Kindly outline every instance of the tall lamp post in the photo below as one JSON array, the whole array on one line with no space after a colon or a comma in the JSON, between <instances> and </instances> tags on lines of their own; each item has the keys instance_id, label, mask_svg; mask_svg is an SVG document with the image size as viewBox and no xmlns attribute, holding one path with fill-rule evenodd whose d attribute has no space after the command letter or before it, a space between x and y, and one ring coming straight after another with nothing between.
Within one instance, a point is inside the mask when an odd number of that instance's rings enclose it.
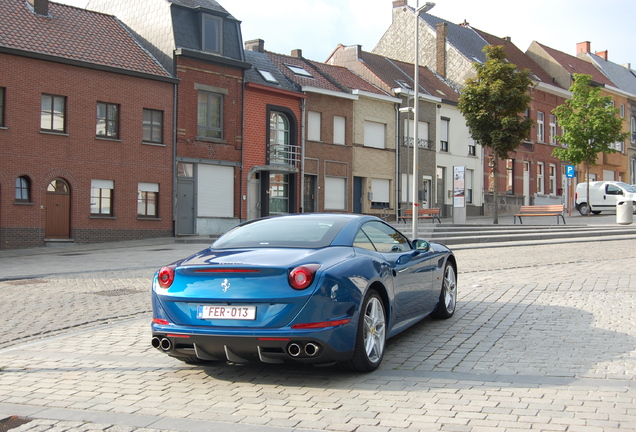
<instances>
[{"instance_id":1,"label":"tall lamp post","mask_svg":"<svg viewBox=\"0 0 636 432\"><path fill-rule=\"evenodd\" d=\"M426 2L423 6L419 6L419 0L415 11L415 50L414 73L414 105L413 109L414 113L414 131L413 160L412 195L412 209L413 213L412 224L412 239L418 238L418 188L419 184L418 163L418 142L419 104L419 17L434 7L436 3Z\"/></svg>"}]
</instances>

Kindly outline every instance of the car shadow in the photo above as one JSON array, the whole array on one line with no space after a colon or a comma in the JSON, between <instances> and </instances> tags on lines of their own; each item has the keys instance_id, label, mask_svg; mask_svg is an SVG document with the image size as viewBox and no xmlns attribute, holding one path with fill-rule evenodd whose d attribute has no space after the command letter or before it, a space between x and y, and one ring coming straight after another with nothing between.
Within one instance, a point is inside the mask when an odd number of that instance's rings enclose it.
<instances>
[{"instance_id":1,"label":"car shadow","mask_svg":"<svg viewBox=\"0 0 636 432\"><path fill-rule=\"evenodd\" d=\"M531 378L533 383L552 382L557 378L564 384L586 377L630 376L634 361L628 355L636 349L636 337L630 334L599 327L592 313L577 308L549 305L515 304L496 302L459 302L455 315L447 321L427 318L387 341L384 360L379 369L369 374L352 373L336 366L321 368L292 363L278 364L266 364L254 363L235 365L220 362L202 367L207 375L218 380L268 385L284 385L292 387L311 386L335 388L348 388L353 383L364 383L371 379L389 376L455 377L464 380L507 379L511 376Z\"/></svg>"}]
</instances>

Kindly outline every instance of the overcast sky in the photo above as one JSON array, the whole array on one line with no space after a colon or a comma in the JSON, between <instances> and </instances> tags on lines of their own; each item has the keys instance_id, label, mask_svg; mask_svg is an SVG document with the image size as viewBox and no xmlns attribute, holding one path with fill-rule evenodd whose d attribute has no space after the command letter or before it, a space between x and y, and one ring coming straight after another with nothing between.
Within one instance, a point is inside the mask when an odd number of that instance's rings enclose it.
<instances>
[{"instance_id":1,"label":"overcast sky","mask_svg":"<svg viewBox=\"0 0 636 432\"><path fill-rule=\"evenodd\" d=\"M636 17L636 0L606 0L600 3L596 0L535 0L528 2L509 0L438 0L429 13L443 19L458 24L466 20L473 27L500 37L510 36L514 44L525 52L533 40L575 56L576 43L586 41L591 41L592 52L608 50L610 61L620 64L631 63L636 70L636 45L633 22ZM391 22L392 0L216 0L229 12L240 21L244 40L264 39L266 50L288 55L294 49L301 49L304 57L318 61L325 61L338 44L349 45L362 45L364 50L371 51ZM60 0L59 2L85 7L88 0ZM417 7L417 0L409 0L410 6ZM419 5L425 4L425 0L420 0Z\"/></svg>"}]
</instances>

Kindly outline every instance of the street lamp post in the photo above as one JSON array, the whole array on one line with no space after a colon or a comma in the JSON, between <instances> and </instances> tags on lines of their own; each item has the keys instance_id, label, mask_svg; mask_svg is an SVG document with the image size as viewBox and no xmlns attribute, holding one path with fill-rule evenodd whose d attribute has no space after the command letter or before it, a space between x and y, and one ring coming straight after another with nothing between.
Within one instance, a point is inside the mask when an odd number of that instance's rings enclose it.
<instances>
[{"instance_id":1,"label":"street lamp post","mask_svg":"<svg viewBox=\"0 0 636 432\"><path fill-rule=\"evenodd\" d=\"M415 50L414 73L414 126L413 165L412 191L412 210L413 214L412 223L412 239L418 238L418 188L419 184L418 163L418 142L419 104L419 19L421 15L434 7L435 3L428 2L422 6L419 6L419 0L415 11Z\"/></svg>"}]
</instances>

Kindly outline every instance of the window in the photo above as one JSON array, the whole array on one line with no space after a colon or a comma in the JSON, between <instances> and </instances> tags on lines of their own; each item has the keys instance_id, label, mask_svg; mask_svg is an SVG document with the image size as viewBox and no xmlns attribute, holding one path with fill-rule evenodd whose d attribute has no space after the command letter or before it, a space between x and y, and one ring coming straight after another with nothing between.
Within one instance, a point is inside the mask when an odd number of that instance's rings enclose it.
<instances>
[{"instance_id":1,"label":"window","mask_svg":"<svg viewBox=\"0 0 636 432\"><path fill-rule=\"evenodd\" d=\"M222 139L222 116L223 112L222 108L223 104L223 95L204 91L199 91L198 96L198 136L204 138Z\"/></svg>"},{"instance_id":2,"label":"window","mask_svg":"<svg viewBox=\"0 0 636 432\"><path fill-rule=\"evenodd\" d=\"M265 81L271 83L275 84L279 84L279 82L270 71L257 68L256 69L257 71Z\"/></svg>"},{"instance_id":3,"label":"window","mask_svg":"<svg viewBox=\"0 0 636 432\"><path fill-rule=\"evenodd\" d=\"M473 203L473 174L474 176L473 170L467 169L465 173L465 191L466 203Z\"/></svg>"},{"instance_id":4,"label":"window","mask_svg":"<svg viewBox=\"0 0 636 432\"><path fill-rule=\"evenodd\" d=\"M334 144L345 145L345 127L346 123L345 121L345 117L339 116L334 116L334 121L333 142Z\"/></svg>"},{"instance_id":5,"label":"window","mask_svg":"<svg viewBox=\"0 0 636 432\"><path fill-rule=\"evenodd\" d=\"M65 132L65 104L66 98L62 96L43 94L41 102L41 130L55 132Z\"/></svg>"},{"instance_id":6,"label":"window","mask_svg":"<svg viewBox=\"0 0 636 432\"><path fill-rule=\"evenodd\" d=\"M325 193L324 191L325 210L346 210L346 178L330 177L325 177Z\"/></svg>"},{"instance_id":7,"label":"window","mask_svg":"<svg viewBox=\"0 0 636 432\"><path fill-rule=\"evenodd\" d=\"M91 182L91 188L90 211L91 215L98 216L113 216L113 202L114 182L111 180L99 180L93 179Z\"/></svg>"},{"instance_id":8,"label":"window","mask_svg":"<svg viewBox=\"0 0 636 432\"><path fill-rule=\"evenodd\" d=\"M537 193L540 194L544 194L544 163L542 162L538 162L537 165Z\"/></svg>"},{"instance_id":9,"label":"window","mask_svg":"<svg viewBox=\"0 0 636 432\"><path fill-rule=\"evenodd\" d=\"M218 54L222 54L222 26L223 22L221 18L203 14L203 30L202 34L203 40L202 46L204 51L210 52Z\"/></svg>"},{"instance_id":10,"label":"window","mask_svg":"<svg viewBox=\"0 0 636 432\"><path fill-rule=\"evenodd\" d=\"M440 125L440 152L449 152L449 142L448 144L449 136L449 119L442 117Z\"/></svg>"},{"instance_id":11,"label":"window","mask_svg":"<svg viewBox=\"0 0 636 432\"><path fill-rule=\"evenodd\" d=\"M636 117L632 117L631 120L631 132L632 136L631 137L631 141L632 143L636 142Z\"/></svg>"},{"instance_id":12,"label":"window","mask_svg":"<svg viewBox=\"0 0 636 432\"><path fill-rule=\"evenodd\" d=\"M545 138L544 133L544 113L542 112L537 112L537 142L543 143Z\"/></svg>"},{"instance_id":13,"label":"window","mask_svg":"<svg viewBox=\"0 0 636 432\"><path fill-rule=\"evenodd\" d=\"M625 106L624 104L620 104L620 118L625 118Z\"/></svg>"},{"instance_id":14,"label":"window","mask_svg":"<svg viewBox=\"0 0 636 432\"><path fill-rule=\"evenodd\" d=\"M147 142L158 143L163 143L163 111L148 109L143 109L143 135L142 140Z\"/></svg>"},{"instance_id":15,"label":"window","mask_svg":"<svg viewBox=\"0 0 636 432\"><path fill-rule=\"evenodd\" d=\"M285 66L291 70L294 74L305 77L313 78L313 75L305 69L303 67L294 65L286 64Z\"/></svg>"},{"instance_id":16,"label":"window","mask_svg":"<svg viewBox=\"0 0 636 432\"><path fill-rule=\"evenodd\" d=\"M364 246L365 242L361 241L359 245L357 244L359 240L364 240L364 236L369 239L377 251L384 253L395 252L402 252L411 250L410 244L404 236L391 227L381 222L372 221L372 222L365 223L361 229L365 236L357 235L355 241L357 246L363 247L369 249L367 240L366 245L368 246Z\"/></svg>"},{"instance_id":17,"label":"window","mask_svg":"<svg viewBox=\"0 0 636 432\"><path fill-rule=\"evenodd\" d=\"M475 141L471 138L469 138L468 141L468 155L471 156L476 156L476 148Z\"/></svg>"},{"instance_id":18,"label":"window","mask_svg":"<svg viewBox=\"0 0 636 432\"><path fill-rule=\"evenodd\" d=\"M190 163L178 162L177 165L177 173L178 177L187 178L193 178L194 176L194 164Z\"/></svg>"},{"instance_id":19,"label":"window","mask_svg":"<svg viewBox=\"0 0 636 432\"><path fill-rule=\"evenodd\" d=\"M4 87L0 87L0 127L4 127L5 125L4 119L5 105L5 89Z\"/></svg>"},{"instance_id":20,"label":"window","mask_svg":"<svg viewBox=\"0 0 636 432\"><path fill-rule=\"evenodd\" d=\"M513 195L514 193L514 160L512 159L507 159L506 162L507 181L506 186L506 194L509 195Z\"/></svg>"},{"instance_id":21,"label":"window","mask_svg":"<svg viewBox=\"0 0 636 432\"><path fill-rule=\"evenodd\" d=\"M308 119L307 132L307 139L313 141L320 141L321 135L321 114L318 112L308 111L307 115Z\"/></svg>"},{"instance_id":22,"label":"window","mask_svg":"<svg viewBox=\"0 0 636 432\"><path fill-rule=\"evenodd\" d=\"M139 217L146 218L158 218L158 208L159 188L159 184L155 183L146 183L140 182L138 185L138 208L137 213Z\"/></svg>"},{"instance_id":23,"label":"window","mask_svg":"<svg viewBox=\"0 0 636 432\"><path fill-rule=\"evenodd\" d=\"M372 192L371 208L379 208L381 209L390 207L390 180L384 179L371 179L371 194Z\"/></svg>"},{"instance_id":24,"label":"window","mask_svg":"<svg viewBox=\"0 0 636 432\"><path fill-rule=\"evenodd\" d=\"M293 164L294 160L294 155L290 153L290 149L289 145L290 141L290 124L288 118L283 114L275 112L270 113L270 131L269 154L269 162L275 164Z\"/></svg>"},{"instance_id":25,"label":"window","mask_svg":"<svg viewBox=\"0 0 636 432\"><path fill-rule=\"evenodd\" d=\"M374 122L368 121L364 121L364 146L383 149L386 148L385 143L385 124Z\"/></svg>"},{"instance_id":26,"label":"window","mask_svg":"<svg viewBox=\"0 0 636 432\"><path fill-rule=\"evenodd\" d=\"M549 167L549 194L552 195L556 195L557 176L556 173L556 165L554 164L550 164Z\"/></svg>"},{"instance_id":27,"label":"window","mask_svg":"<svg viewBox=\"0 0 636 432\"><path fill-rule=\"evenodd\" d=\"M96 134L99 137L103 137L115 139L119 139L119 105L114 104L99 102L97 104L97 111Z\"/></svg>"},{"instance_id":28,"label":"window","mask_svg":"<svg viewBox=\"0 0 636 432\"><path fill-rule=\"evenodd\" d=\"M550 134L549 140L550 138L550 144L552 145L556 145L556 136L557 132L556 123L556 116L552 114L550 116L549 132Z\"/></svg>"},{"instance_id":29,"label":"window","mask_svg":"<svg viewBox=\"0 0 636 432\"><path fill-rule=\"evenodd\" d=\"M27 176L21 176L16 178L15 187L15 202L26 203L30 202L30 182Z\"/></svg>"}]
</instances>

